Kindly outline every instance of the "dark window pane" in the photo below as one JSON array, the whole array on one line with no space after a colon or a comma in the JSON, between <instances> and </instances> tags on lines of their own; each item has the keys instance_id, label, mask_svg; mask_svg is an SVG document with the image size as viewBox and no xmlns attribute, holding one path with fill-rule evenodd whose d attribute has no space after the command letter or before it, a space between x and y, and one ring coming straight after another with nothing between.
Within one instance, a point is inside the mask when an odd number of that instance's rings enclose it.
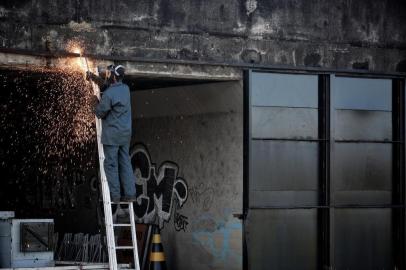
<instances>
[{"instance_id":1,"label":"dark window pane","mask_svg":"<svg viewBox=\"0 0 406 270\"><path fill-rule=\"evenodd\" d=\"M317 139L318 135L318 109L300 108L263 107L252 107L252 137L257 138L284 138L307 139Z\"/></svg>"},{"instance_id":2,"label":"dark window pane","mask_svg":"<svg viewBox=\"0 0 406 270\"><path fill-rule=\"evenodd\" d=\"M333 105L335 108L348 109L373 110L382 110L391 111L392 107L392 80L374 79L339 77L333 77Z\"/></svg>"},{"instance_id":3,"label":"dark window pane","mask_svg":"<svg viewBox=\"0 0 406 270\"><path fill-rule=\"evenodd\" d=\"M335 139L358 140L392 140L392 112L359 110L336 110L335 129Z\"/></svg>"},{"instance_id":4,"label":"dark window pane","mask_svg":"<svg viewBox=\"0 0 406 270\"><path fill-rule=\"evenodd\" d=\"M263 270L275 269L294 270L300 269L305 270L307 269L312 270L317 269L317 210L291 209L293 210L250 210L247 220L248 265L248 269Z\"/></svg>"},{"instance_id":5,"label":"dark window pane","mask_svg":"<svg viewBox=\"0 0 406 270\"><path fill-rule=\"evenodd\" d=\"M391 221L392 215L391 209L337 209L334 213L334 237L335 241L334 252L334 258L335 264L333 268L339 270L355 269L360 270L390 270L394 269L392 258L392 225Z\"/></svg>"},{"instance_id":6,"label":"dark window pane","mask_svg":"<svg viewBox=\"0 0 406 270\"><path fill-rule=\"evenodd\" d=\"M314 75L299 75L264 73L252 72L252 105L261 106L277 106L300 107L305 107L318 108L318 77Z\"/></svg>"},{"instance_id":7,"label":"dark window pane","mask_svg":"<svg viewBox=\"0 0 406 270\"><path fill-rule=\"evenodd\" d=\"M267 141L254 140L252 143L252 153L250 190L253 194L250 197L250 205L260 206L269 205L308 204L316 204L317 200L318 172L318 143L312 142Z\"/></svg>"},{"instance_id":8,"label":"dark window pane","mask_svg":"<svg viewBox=\"0 0 406 270\"><path fill-rule=\"evenodd\" d=\"M386 203L390 203L391 199L391 194L392 148L392 144L366 143L335 143L334 148L332 185L334 192L335 202L347 204L360 203L371 204Z\"/></svg>"}]
</instances>

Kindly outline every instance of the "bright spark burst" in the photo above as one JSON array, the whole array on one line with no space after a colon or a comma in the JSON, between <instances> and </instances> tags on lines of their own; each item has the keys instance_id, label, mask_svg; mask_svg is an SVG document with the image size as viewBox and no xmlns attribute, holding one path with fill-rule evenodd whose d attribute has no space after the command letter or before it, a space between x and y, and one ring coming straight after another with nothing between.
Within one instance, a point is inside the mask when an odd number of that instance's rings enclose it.
<instances>
[{"instance_id":1,"label":"bright spark burst","mask_svg":"<svg viewBox=\"0 0 406 270\"><path fill-rule=\"evenodd\" d=\"M81 56L79 57L74 57L69 59L67 63L69 69L78 70L82 71L83 73L87 71L88 67L87 65L92 66L91 63L86 63L86 59L82 56L84 52L84 46L82 42L76 40L67 41L66 50L73 53L78 54Z\"/></svg>"}]
</instances>

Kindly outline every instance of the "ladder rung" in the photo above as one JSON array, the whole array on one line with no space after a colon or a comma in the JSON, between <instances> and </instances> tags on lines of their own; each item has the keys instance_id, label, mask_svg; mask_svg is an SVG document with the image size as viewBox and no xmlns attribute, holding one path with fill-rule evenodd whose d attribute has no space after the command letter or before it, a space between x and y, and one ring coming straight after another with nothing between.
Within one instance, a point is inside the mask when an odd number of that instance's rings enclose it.
<instances>
[{"instance_id":1,"label":"ladder rung","mask_svg":"<svg viewBox=\"0 0 406 270\"><path fill-rule=\"evenodd\" d=\"M130 204L133 202L111 202L111 204Z\"/></svg>"},{"instance_id":2,"label":"ladder rung","mask_svg":"<svg viewBox=\"0 0 406 270\"><path fill-rule=\"evenodd\" d=\"M129 227L132 225L130 224L113 224L113 226L120 227Z\"/></svg>"},{"instance_id":3,"label":"ladder rung","mask_svg":"<svg viewBox=\"0 0 406 270\"><path fill-rule=\"evenodd\" d=\"M117 246L116 249L119 250L134 249L134 246Z\"/></svg>"}]
</instances>

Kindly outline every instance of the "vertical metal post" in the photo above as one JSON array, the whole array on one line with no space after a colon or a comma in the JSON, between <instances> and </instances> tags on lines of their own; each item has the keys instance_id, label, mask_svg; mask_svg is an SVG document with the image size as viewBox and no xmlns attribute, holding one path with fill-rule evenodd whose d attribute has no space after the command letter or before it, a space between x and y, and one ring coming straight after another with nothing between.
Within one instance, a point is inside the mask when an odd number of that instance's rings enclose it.
<instances>
[{"instance_id":1,"label":"vertical metal post","mask_svg":"<svg viewBox=\"0 0 406 270\"><path fill-rule=\"evenodd\" d=\"M242 216L243 228L242 244L243 250L243 269L248 269L249 267L248 255L247 230L247 218L249 210L249 188L250 172L251 144L251 102L250 98L251 86L251 82L252 70L244 70L243 87L243 109L244 113L243 118L243 218Z\"/></svg>"},{"instance_id":2,"label":"vertical metal post","mask_svg":"<svg viewBox=\"0 0 406 270\"><path fill-rule=\"evenodd\" d=\"M330 264L330 208L329 210L330 202L330 78L328 74L318 75L318 139L320 140L319 147L319 196L318 203L320 207L317 214L318 218L318 269L326 269Z\"/></svg>"},{"instance_id":3,"label":"vertical metal post","mask_svg":"<svg viewBox=\"0 0 406 270\"><path fill-rule=\"evenodd\" d=\"M405 164L404 166L405 158L405 89L404 80L398 79L394 79L392 82L392 117L393 135L392 139L394 142L392 145L392 153L393 158L392 165L392 204L400 207L392 208L393 248L395 268L401 270L405 269Z\"/></svg>"},{"instance_id":4,"label":"vertical metal post","mask_svg":"<svg viewBox=\"0 0 406 270\"><path fill-rule=\"evenodd\" d=\"M335 259L334 254L335 250L335 237L334 233L335 229L335 210L334 191L331 187L332 178L335 172L334 162L335 146L335 141L334 137L335 133L335 99L336 91L338 91L336 83L336 76L330 73L329 78L328 88L329 92L329 132L329 170L328 174L329 192L328 190L329 196L328 198L329 206L328 210L329 214L328 218L329 226L327 233L326 231L329 242L329 248L328 252L329 260L329 267L333 269L335 266Z\"/></svg>"}]
</instances>

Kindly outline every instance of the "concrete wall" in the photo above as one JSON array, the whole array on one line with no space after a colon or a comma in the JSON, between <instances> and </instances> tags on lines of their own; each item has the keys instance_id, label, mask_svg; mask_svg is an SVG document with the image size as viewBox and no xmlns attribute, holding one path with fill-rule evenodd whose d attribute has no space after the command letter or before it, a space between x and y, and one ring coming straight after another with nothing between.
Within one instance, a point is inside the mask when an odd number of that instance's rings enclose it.
<instances>
[{"instance_id":1,"label":"concrete wall","mask_svg":"<svg viewBox=\"0 0 406 270\"><path fill-rule=\"evenodd\" d=\"M144 57L148 59L169 59L217 62L247 63L304 67L322 67L338 69L357 69L379 71L406 71L406 28L401 26L406 24L406 3L401 0L372 1L368 0L241 0L230 1L224 0L193 0L189 1L145 0L135 1L113 0L70 1L62 0L23 0L17 1L5 0L0 3L0 47L36 50L64 50L68 41L72 39L81 40L86 47L86 52L101 55L131 57Z\"/></svg>"},{"instance_id":2,"label":"concrete wall","mask_svg":"<svg viewBox=\"0 0 406 270\"><path fill-rule=\"evenodd\" d=\"M175 209L168 223L165 223L162 233L162 238L169 268L181 270L185 269L242 269L242 222L234 217L232 213L242 213L243 171L243 117L240 109L230 112L221 112L221 107L228 107L223 103L217 102L219 111L215 113L212 106L210 112L204 114L196 105L197 110L190 109L180 113L170 109L172 115L165 117L160 115L159 111L166 110L162 105L155 107L157 112L135 119L134 124L134 142L141 142L148 148L152 162L158 166L168 160L176 163L179 167L179 175L187 182L189 197L181 209ZM212 84L198 87L194 90L189 87L183 90L189 92L201 92L205 86L208 93L222 90L221 84ZM154 105L154 100L145 98L146 93L134 93L134 104L147 102ZM168 90L164 89L153 91L152 96L161 93L169 90L167 97L173 96L169 92L180 91L180 88L172 88ZM239 87L233 90L238 98L242 94L241 84L229 82L228 86L233 85ZM201 105L207 104L210 94L206 94L206 101L201 101ZM135 107L135 114L140 115L139 108ZM180 219L187 222L179 223ZM168 103L173 103L169 97ZM230 101L234 98L229 96Z\"/></svg>"}]
</instances>

